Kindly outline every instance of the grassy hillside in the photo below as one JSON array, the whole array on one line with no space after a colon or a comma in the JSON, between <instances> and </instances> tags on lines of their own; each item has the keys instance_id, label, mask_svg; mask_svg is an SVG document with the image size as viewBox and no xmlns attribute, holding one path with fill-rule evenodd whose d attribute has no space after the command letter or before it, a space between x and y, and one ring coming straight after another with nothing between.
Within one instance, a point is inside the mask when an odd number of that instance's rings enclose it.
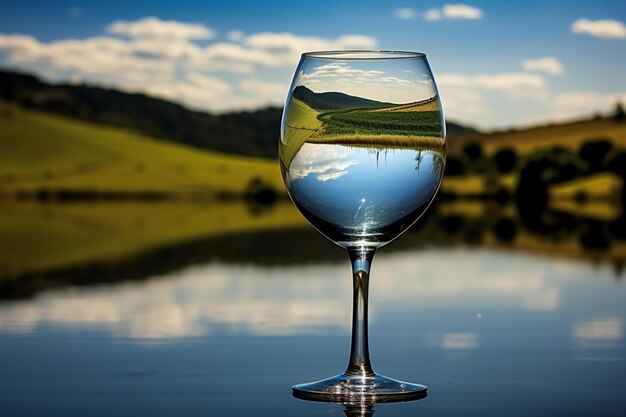
<instances>
[{"instance_id":1,"label":"grassy hillside","mask_svg":"<svg viewBox=\"0 0 626 417\"><path fill-rule=\"evenodd\" d=\"M274 162L257 158L229 155L205 151L157 140L121 129L92 124L58 116L23 109L0 101L0 194L18 191L35 191L39 189L95 190L121 192L158 192L172 194L185 194L242 193L254 182L261 182L278 191L283 189L277 166Z\"/></svg>"},{"instance_id":2,"label":"grassy hillside","mask_svg":"<svg viewBox=\"0 0 626 417\"><path fill-rule=\"evenodd\" d=\"M302 100L293 97L289 103L286 122L284 127L287 143L281 143L282 160L288 167L295 155L305 142L350 145L357 146L422 147L443 152L443 144L440 138L441 131L439 107L436 97L420 102L389 106L382 109L356 108L321 112ZM327 93L316 94L311 92L316 97ZM356 100L361 98L349 96ZM437 111L431 109L436 107Z\"/></svg>"},{"instance_id":3,"label":"grassy hillside","mask_svg":"<svg viewBox=\"0 0 626 417\"><path fill-rule=\"evenodd\" d=\"M124 92L111 89L87 85L49 84L35 77L0 69L0 99L29 108L52 113L85 121L132 130L154 138L207 150L260 157L275 158L277 134L280 124L281 108L273 107L251 111L243 111L217 115L188 109L179 104L141 94Z\"/></svg>"},{"instance_id":4,"label":"grassy hillside","mask_svg":"<svg viewBox=\"0 0 626 417\"><path fill-rule=\"evenodd\" d=\"M322 122L317 118L321 113L314 109L307 104L293 97L289 102L289 108L287 114L287 119L284 126L285 131L284 133L289 139L288 143L281 142L280 147L281 147L282 159L288 167L295 156L295 155L307 139L308 139L321 128Z\"/></svg>"},{"instance_id":5,"label":"grassy hillside","mask_svg":"<svg viewBox=\"0 0 626 417\"><path fill-rule=\"evenodd\" d=\"M459 152L469 142L479 141L487 153L492 153L502 148L509 147L520 153L529 153L539 148L546 148L558 145L577 150L585 140L601 137L609 137L616 146L626 147L626 123L616 123L613 118L599 118L591 120L584 120L508 131L488 134L480 134L468 135L462 139L448 141L449 149L453 152Z\"/></svg>"},{"instance_id":6,"label":"grassy hillside","mask_svg":"<svg viewBox=\"0 0 626 417\"><path fill-rule=\"evenodd\" d=\"M315 109L328 111L349 108L369 108L393 106L393 103L382 102L354 96L339 92L330 92L316 93L304 86L300 85L295 88L293 92L293 97L305 103Z\"/></svg>"}]
</instances>

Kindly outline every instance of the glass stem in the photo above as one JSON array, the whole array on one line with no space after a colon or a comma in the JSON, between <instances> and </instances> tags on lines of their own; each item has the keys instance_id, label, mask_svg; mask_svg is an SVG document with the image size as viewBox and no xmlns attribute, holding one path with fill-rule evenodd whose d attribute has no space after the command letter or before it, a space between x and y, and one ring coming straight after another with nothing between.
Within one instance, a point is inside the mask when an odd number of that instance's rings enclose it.
<instances>
[{"instance_id":1,"label":"glass stem","mask_svg":"<svg viewBox=\"0 0 626 417\"><path fill-rule=\"evenodd\" d=\"M345 374L352 375L357 375L365 377L375 375L370 362L368 340L368 289L370 269L375 250L370 248L356 248L348 250L352 266L353 276L353 310L352 333L351 348L349 364Z\"/></svg>"}]
</instances>

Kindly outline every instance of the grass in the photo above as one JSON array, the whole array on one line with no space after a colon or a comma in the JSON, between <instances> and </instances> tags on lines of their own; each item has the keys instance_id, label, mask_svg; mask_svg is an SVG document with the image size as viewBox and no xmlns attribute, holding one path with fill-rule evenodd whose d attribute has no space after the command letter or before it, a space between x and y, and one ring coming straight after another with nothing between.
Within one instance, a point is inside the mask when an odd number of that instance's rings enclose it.
<instances>
[{"instance_id":1,"label":"grass","mask_svg":"<svg viewBox=\"0 0 626 417\"><path fill-rule=\"evenodd\" d=\"M444 156L446 152L445 144L439 138L414 136L388 135L380 134L378 135L343 135L321 136L313 136L306 141L310 143L327 144L334 144L358 147L366 147L372 149L380 148L389 149L418 149L436 152Z\"/></svg>"},{"instance_id":2,"label":"grass","mask_svg":"<svg viewBox=\"0 0 626 417\"><path fill-rule=\"evenodd\" d=\"M281 156L281 160L288 166L304 143L316 132L321 128L322 122L318 120L319 112L298 99L292 98L289 103L287 118L284 125L284 138L287 138L286 142L281 141L279 151Z\"/></svg>"},{"instance_id":3,"label":"grass","mask_svg":"<svg viewBox=\"0 0 626 417\"><path fill-rule=\"evenodd\" d=\"M121 129L92 124L57 116L24 109L0 102L0 192L31 191L43 188L58 189L92 190L122 192L160 192L174 194L197 193L242 193L254 178L258 179L277 190L283 189L277 164L263 159L236 156L204 151L151 138Z\"/></svg>"},{"instance_id":4,"label":"grass","mask_svg":"<svg viewBox=\"0 0 626 417\"><path fill-rule=\"evenodd\" d=\"M593 219L604 222L610 222L616 220L621 216L623 208L618 204L604 200L598 200L581 203L574 200L554 200L550 202L550 208L581 218Z\"/></svg>"},{"instance_id":5,"label":"grass","mask_svg":"<svg viewBox=\"0 0 626 417\"><path fill-rule=\"evenodd\" d=\"M386 108L371 110L371 112L406 112L429 111L440 111L438 98L439 97L435 96L428 99L417 102L400 105Z\"/></svg>"},{"instance_id":6,"label":"grass","mask_svg":"<svg viewBox=\"0 0 626 417\"><path fill-rule=\"evenodd\" d=\"M438 110L438 101L433 98L420 102L379 109L345 109L323 113L296 99L290 101L285 124L284 124L286 143L281 143L281 159L287 168L304 142L374 147L415 148L423 148L445 153L445 147L441 139L440 112L431 110L434 104Z\"/></svg>"},{"instance_id":7,"label":"grass","mask_svg":"<svg viewBox=\"0 0 626 417\"><path fill-rule=\"evenodd\" d=\"M622 179L618 176L614 174L605 172L578 179L561 184L554 185L550 187L550 197L553 199L573 199L582 198L592 200L611 198L618 199L622 188Z\"/></svg>"},{"instance_id":8,"label":"grass","mask_svg":"<svg viewBox=\"0 0 626 417\"><path fill-rule=\"evenodd\" d=\"M467 175L463 176L444 177L440 190L446 193L453 194L460 196L475 196L484 193L486 190L484 177L480 175Z\"/></svg>"},{"instance_id":9,"label":"grass","mask_svg":"<svg viewBox=\"0 0 626 417\"><path fill-rule=\"evenodd\" d=\"M440 113L436 111L389 111L381 112L361 110L341 111L321 114L318 118L324 122L323 129L316 134L320 136L353 135L365 136L370 135L424 136L441 137L442 131L440 120Z\"/></svg>"},{"instance_id":10,"label":"grass","mask_svg":"<svg viewBox=\"0 0 626 417\"><path fill-rule=\"evenodd\" d=\"M241 201L213 203L173 200L158 203L134 202L111 202L60 204L8 203L0 205L0 280L19 276L23 274L37 272L95 261L110 260L131 255L155 248L181 243L195 238L217 236L235 232L297 227L305 227L306 222L289 202L278 203L260 212L255 211Z\"/></svg>"},{"instance_id":11,"label":"grass","mask_svg":"<svg viewBox=\"0 0 626 417\"><path fill-rule=\"evenodd\" d=\"M479 134L461 141L450 141L449 146L455 152L460 152L465 144L471 141L479 140L482 144L485 152L491 154L502 148L511 148L521 154L528 154L540 148L549 148L555 146L562 146L577 151L584 142L590 139L601 137L609 138L615 146L626 147L626 123L616 123L612 118L605 118L594 120L587 120L522 129L507 132L503 132L480 135Z\"/></svg>"}]
</instances>

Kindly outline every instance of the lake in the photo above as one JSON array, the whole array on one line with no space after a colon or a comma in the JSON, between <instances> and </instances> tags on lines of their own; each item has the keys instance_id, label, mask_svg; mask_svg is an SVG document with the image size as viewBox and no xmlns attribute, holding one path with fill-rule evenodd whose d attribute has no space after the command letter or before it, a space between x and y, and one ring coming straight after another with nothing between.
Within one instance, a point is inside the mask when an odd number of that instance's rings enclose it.
<instances>
[{"instance_id":1,"label":"lake","mask_svg":"<svg viewBox=\"0 0 626 417\"><path fill-rule=\"evenodd\" d=\"M486 416L623 415L626 368L626 288L623 270L624 241L606 225L619 224L620 211L598 214L560 214L543 233L518 221L511 208L452 202L437 203L431 216L377 254L373 262L370 295L370 347L374 369L385 375L429 386L428 397L419 401L358 407L302 401L291 396L291 385L342 373L348 361L352 288L349 263L344 253L316 233L286 203L271 207L252 207L237 202L196 204L180 203L117 203L1 206L0 267L2 279L0 307L0 414L13 416L120 415L264 415L273 416L372 415ZM601 230L607 239L589 238L589 230Z\"/></svg>"}]
</instances>

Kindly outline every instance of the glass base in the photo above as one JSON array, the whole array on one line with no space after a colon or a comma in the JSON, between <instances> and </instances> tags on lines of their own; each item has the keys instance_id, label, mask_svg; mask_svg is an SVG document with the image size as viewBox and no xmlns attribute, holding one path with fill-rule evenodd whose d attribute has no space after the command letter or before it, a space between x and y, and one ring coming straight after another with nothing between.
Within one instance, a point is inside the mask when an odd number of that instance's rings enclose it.
<instances>
[{"instance_id":1,"label":"glass base","mask_svg":"<svg viewBox=\"0 0 626 417\"><path fill-rule=\"evenodd\" d=\"M310 383L300 384L293 386L293 395L297 398L316 401L348 403L359 402L390 402L416 400L427 396L427 386L400 381L377 374L372 376L350 375L345 373L333 377Z\"/></svg>"}]
</instances>

